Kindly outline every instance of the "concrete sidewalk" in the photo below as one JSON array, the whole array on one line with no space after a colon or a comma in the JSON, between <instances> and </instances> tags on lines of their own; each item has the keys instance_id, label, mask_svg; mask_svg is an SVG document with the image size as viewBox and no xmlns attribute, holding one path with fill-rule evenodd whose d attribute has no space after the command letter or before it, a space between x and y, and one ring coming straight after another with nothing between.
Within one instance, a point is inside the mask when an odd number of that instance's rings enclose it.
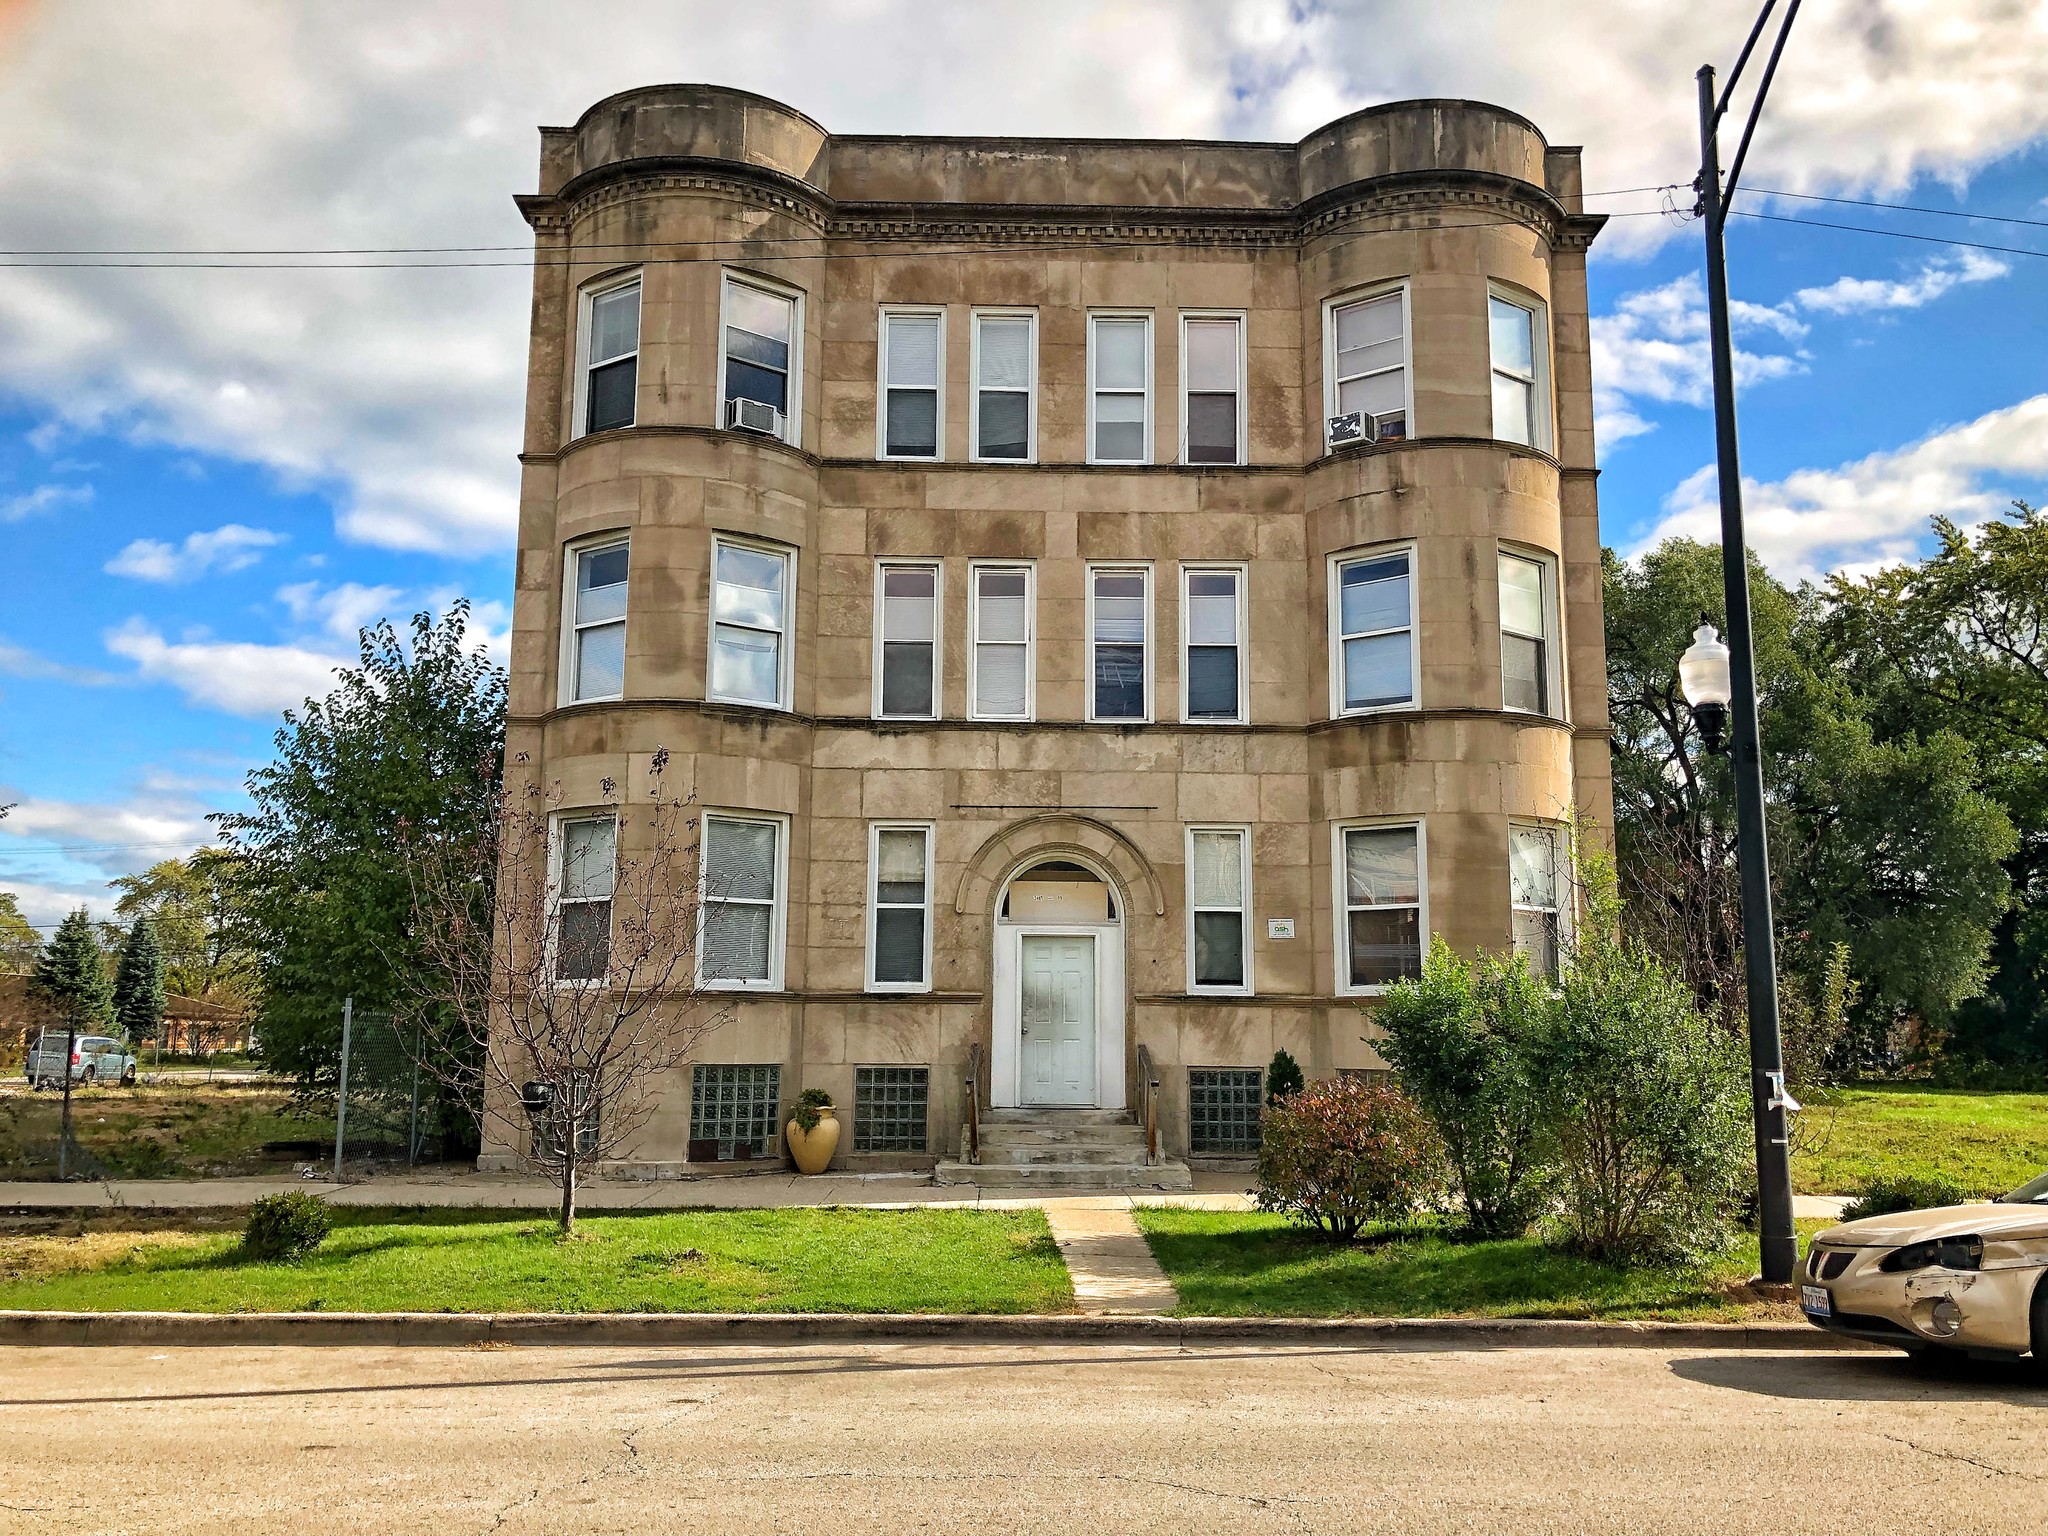
<instances>
[{"instance_id":1,"label":"concrete sidewalk","mask_svg":"<svg viewBox=\"0 0 2048 1536\"><path fill-rule=\"evenodd\" d=\"M752 1174L687 1180L589 1180L578 1187L578 1209L590 1211L660 1210L699 1207L730 1209L830 1206L1018 1209L1055 1202L1080 1208L1128 1210L1134 1203L1250 1211L1253 1176L1246 1172L1196 1171L1193 1193L1169 1193L1148 1189L1067 1194L983 1191L975 1185L937 1185L924 1173L828 1174L810 1179L793 1173ZM439 1171L385 1175L337 1186L326 1180L251 1178L0 1183L0 1209L163 1209L244 1207L265 1194L302 1189L337 1205L536 1210L554 1209L560 1194L552 1185L514 1175ZM1795 1216L1816 1219L1839 1218L1847 1196L1795 1196Z\"/></svg>"}]
</instances>

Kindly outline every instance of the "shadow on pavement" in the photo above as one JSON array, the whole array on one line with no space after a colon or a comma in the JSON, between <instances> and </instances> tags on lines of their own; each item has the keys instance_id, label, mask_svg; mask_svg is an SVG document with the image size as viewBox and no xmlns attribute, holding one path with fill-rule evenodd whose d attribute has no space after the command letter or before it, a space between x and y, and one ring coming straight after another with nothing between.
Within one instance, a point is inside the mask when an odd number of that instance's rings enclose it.
<instances>
[{"instance_id":1,"label":"shadow on pavement","mask_svg":"<svg viewBox=\"0 0 2048 1536\"><path fill-rule=\"evenodd\" d=\"M1672 1360L1671 1373L1689 1382L1781 1398L1818 1401L2002 1402L2034 1408L2048 1406L2048 1372L2039 1372L2031 1361L1976 1360L1959 1354L1916 1358L1898 1352L1856 1354L1704 1355Z\"/></svg>"}]
</instances>

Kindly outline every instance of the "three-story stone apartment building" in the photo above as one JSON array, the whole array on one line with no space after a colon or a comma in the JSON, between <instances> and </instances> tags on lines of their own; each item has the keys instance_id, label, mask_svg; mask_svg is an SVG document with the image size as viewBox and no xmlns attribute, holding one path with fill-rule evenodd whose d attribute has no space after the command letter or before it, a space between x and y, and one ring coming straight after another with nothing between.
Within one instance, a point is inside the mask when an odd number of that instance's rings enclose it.
<instances>
[{"instance_id":1,"label":"three-story stone apartment building","mask_svg":"<svg viewBox=\"0 0 2048 1536\"><path fill-rule=\"evenodd\" d=\"M1241 1153L1256 1142L1259 1069L1283 1046L1313 1075L1377 1068L1370 1006L1441 935L1457 948L1518 946L1544 966L1572 918L1566 835L1602 837L1611 817L1584 252L1603 221L1581 211L1580 157L1508 110L1464 101L1406 101L1351 114L1295 144L838 136L778 102L715 86L659 86L616 95L543 138L539 194L519 199L537 243L508 747L559 800L556 858L600 914L612 848L633 838L630 802L615 823L599 786L636 784L656 749L701 810L704 980L732 993L732 1015L667 1087L627 1161L650 1173L777 1152L780 1114L803 1087L829 1089L849 1124L841 1161L876 1168L959 1157L970 1072L1013 1182L1058 1181L1124 1157L1118 1135L1152 1083L1165 1156Z\"/></svg>"}]
</instances>

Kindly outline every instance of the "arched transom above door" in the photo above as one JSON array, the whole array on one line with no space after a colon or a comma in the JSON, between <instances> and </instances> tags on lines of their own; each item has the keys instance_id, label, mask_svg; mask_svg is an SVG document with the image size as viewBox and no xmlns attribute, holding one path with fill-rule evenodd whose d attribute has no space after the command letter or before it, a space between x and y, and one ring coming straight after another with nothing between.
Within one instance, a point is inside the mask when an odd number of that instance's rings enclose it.
<instances>
[{"instance_id":1,"label":"arched transom above door","mask_svg":"<svg viewBox=\"0 0 2048 1536\"><path fill-rule=\"evenodd\" d=\"M1014 873L1032 866L1069 859L1104 875L1115 889L1115 902L1120 914L1126 908L1162 917L1166 909L1162 887L1146 856L1127 838L1104 822L1070 813L1051 813L1018 821L989 836L965 865L955 894L956 914L989 914Z\"/></svg>"}]
</instances>

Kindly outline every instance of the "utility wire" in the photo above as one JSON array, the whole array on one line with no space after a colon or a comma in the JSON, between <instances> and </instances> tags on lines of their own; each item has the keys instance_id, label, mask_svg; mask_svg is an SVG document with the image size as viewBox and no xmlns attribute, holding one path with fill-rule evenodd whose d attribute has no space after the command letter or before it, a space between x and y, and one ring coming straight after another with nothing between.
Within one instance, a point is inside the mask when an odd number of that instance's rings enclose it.
<instances>
[{"instance_id":1,"label":"utility wire","mask_svg":"<svg viewBox=\"0 0 2048 1536\"><path fill-rule=\"evenodd\" d=\"M2048 220L2033 219L1952 209L1945 209L1873 200L1806 194L1774 189L1750 188L1748 194L1758 197L1779 197L1799 200L1915 213L1935 216L2005 223L2023 226L2048 228Z\"/></svg>"},{"instance_id":2,"label":"utility wire","mask_svg":"<svg viewBox=\"0 0 2048 1536\"><path fill-rule=\"evenodd\" d=\"M1947 237L1757 212L1731 209L1727 216L1787 223L1808 227L1862 233L1923 243L1929 243L2009 254L2048 258L2048 250L1975 242Z\"/></svg>"}]
</instances>

